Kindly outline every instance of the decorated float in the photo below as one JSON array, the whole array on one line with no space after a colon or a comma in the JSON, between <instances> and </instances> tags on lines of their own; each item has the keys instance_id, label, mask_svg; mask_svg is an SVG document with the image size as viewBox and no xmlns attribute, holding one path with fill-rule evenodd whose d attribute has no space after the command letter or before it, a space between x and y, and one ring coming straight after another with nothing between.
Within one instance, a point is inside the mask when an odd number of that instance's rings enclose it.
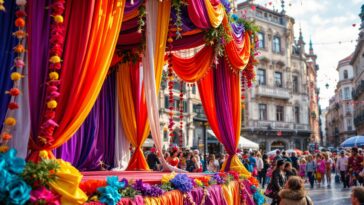
<instances>
[{"instance_id":1,"label":"decorated float","mask_svg":"<svg viewBox=\"0 0 364 205\"><path fill-rule=\"evenodd\" d=\"M234 14L232 3L227 0L30 0L0 0L0 64L1 94L0 105L1 136L0 157L0 200L8 204L222 204L262 204L266 201L258 188L258 182L246 169L236 154L240 136L242 110L245 90L251 86L254 76L256 29L253 23ZM150 133L158 153L163 153L157 94L163 82L169 91L169 100L173 102L174 82L197 86L208 122L216 137L229 155L219 173L188 173L170 165L162 156L160 159L165 172L153 172L149 168L141 147ZM171 140L182 136L173 134L173 127L183 128L183 108L170 106L169 111L170 120L168 126ZM127 161L126 171L110 171L119 167L131 150L133 154ZM181 121L175 122L173 115L178 115ZM184 98L184 90L180 89L180 99Z\"/></svg>"}]
</instances>

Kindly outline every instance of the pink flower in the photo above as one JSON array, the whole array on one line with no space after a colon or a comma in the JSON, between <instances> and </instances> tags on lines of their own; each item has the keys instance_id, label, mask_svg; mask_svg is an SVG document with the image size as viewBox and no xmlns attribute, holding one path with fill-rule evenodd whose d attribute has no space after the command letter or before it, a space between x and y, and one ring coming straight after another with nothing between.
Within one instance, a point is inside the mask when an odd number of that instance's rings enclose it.
<instances>
[{"instance_id":1,"label":"pink flower","mask_svg":"<svg viewBox=\"0 0 364 205\"><path fill-rule=\"evenodd\" d=\"M46 204L44 205L60 205L60 196L47 189L43 186L43 187L31 191L30 202L37 204L41 203L42 202Z\"/></svg>"}]
</instances>

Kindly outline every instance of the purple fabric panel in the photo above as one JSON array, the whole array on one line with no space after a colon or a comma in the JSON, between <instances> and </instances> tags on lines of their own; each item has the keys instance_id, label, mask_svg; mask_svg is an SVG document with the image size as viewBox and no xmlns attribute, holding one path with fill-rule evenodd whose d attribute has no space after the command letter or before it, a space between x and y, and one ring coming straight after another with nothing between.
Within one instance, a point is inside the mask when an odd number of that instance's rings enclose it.
<instances>
[{"instance_id":1,"label":"purple fabric panel","mask_svg":"<svg viewBox=\"0 0 364 205\"><path fill-rule=\"evenodd\" d=\"M232 119L233 119L232 114L231 93L231 87L230 76L228 72L230 72L228 66L223 58L219 58L219 62L216 69L214 75L215 87L216 111L220 133L222 138L224 142L224 146L229 155L232 155L236 153L235 140L235 134Z\"/></svg>"},{"instance_id":2,"label":"purple fabric panel","mask_svg":"<svg viewBox=\"0 0 364 205\"><path fill-rule=\"evenodd\" d=\"M204 37L204 33L199 33L194 35L184 36L181 38L173 41L173 50L176 50L187 49L199 46L205 43Z\"/></svg>"},{"instance_id":3,"label":"purple fabric panel","mask_svg":"<svg viewBox=\"0 0 364 205\"><path fill-rule=\"evenodd\" d=\"M187 5L189 18L193 23L196 27L204 29L211 28L211 26L208 15L205 5L204 0L189 0Z\"/></svg>"},{"instance_id":4,"label":"purple fabric panel","mask_svg":"<svg viewBox=\"0 0 364 205\"><path fill-rule=\"evenodd\" d=\"M137 9L143 2L143 0L133 0L133 4L132 5L132 0L127 0L125 6L124 13L128 13L134 10L135 9Z\"/></svg>"},{"instance_id":5,"label":"purple fabric panel","mask_svg":"<svg viewBox=\"0 0 364 205\"><path fill-rule=\"evenodd\" d=\"M54 152L57 158L61 158L71 163L81 171L90 170L100 170L100 162L102 161L107 165L104 167L109 169L114 167L115 136L115 115L114 111L115 103L115 95L116 91L115 80L116 76L114 71L107 78L96 102L90 113L83 124L73 137L60 147L55 150Z\"/></svg>"},{"instance_id":6,"label":"purple fabric panel","mask_svg":"<svg viewBox=\"0 0 364 205\"><path fill-rule=\"evenodd\" d=\"M183 25L182 26L182 32L184 32L192 30L196 28L196 27L190 19L188 15L187 6L183 6L181 9L181 16ZM171 16L174 23L176 20L176 12L173 8L171 11Z\"/></svg>"},{"instance_id":7,"label":"purple fabric panel","mask_svg":"<svg viewBox=\"0 0 364 205\"><path fill-rule=\"evenodd\" d=\"M45 100L45 93L48 65L48 59L50 20L50 9L44 9L51 4L51 0L29 0L27 5L28 21L29 22L27 27L28 35L28 62L29 70L28 68L29 78L29 93L31 120L31 134L35 139L38 135L39 124L41 120L41 112L43 108Z\"/></svg>"},{"instance_id":8,"label":"purple fabric panel","mask_svg":"<svg viewBox=\"0 0 364 205\"><path fill-rule=\"evenodd\" d=\"M244 27L245 26L241 25L235 23L233 23L232 22L231 27L233 31L233 35L234 34L236 38L241 39L242 39L242 37L244 33Z\"/></svg>"}]
</instances>

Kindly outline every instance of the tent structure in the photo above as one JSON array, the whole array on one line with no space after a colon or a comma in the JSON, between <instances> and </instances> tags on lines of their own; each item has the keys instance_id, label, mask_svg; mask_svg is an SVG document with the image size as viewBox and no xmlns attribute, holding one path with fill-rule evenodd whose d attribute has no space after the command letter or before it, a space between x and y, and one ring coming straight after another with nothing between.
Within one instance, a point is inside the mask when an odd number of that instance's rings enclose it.
<instances>
[{"instance_id":1,"label":"tent structure","mask_svg":"<svg viewBox=\"0 0 364 205\"><path fill-rule=\"evenodd\" d=\"M249 149L258 150L259 148L259 144L256 143L248 139L241 136L239 142L239 148L244 149Z\"/></svg>"}]
</instances>

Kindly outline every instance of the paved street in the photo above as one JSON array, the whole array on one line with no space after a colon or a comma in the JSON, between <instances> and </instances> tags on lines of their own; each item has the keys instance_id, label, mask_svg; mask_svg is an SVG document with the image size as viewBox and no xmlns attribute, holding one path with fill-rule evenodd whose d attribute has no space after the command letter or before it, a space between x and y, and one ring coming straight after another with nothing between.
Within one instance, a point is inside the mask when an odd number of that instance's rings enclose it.
<instances>
[{"instance_id":1,"label":"paved street","mask_svg":"<svg viewBox=\"0 0 364 205\"><path fill-rule=\"evenodd\" d=\"M325 185L326 186L321 186L321 188L317 188L316 184L314 189L310 189L308 184L307 182L305 186L309 193L309 195L312 199L314 203L314 205L350 205L351 203L350 197L351 191L351 189L342 189L342 184L335 184L333 181L330 189ZM268 203L270 203L270 201L268 198ZM334 180L334 176L333 174L333 178Z\"/></svg>"}]
</instances>

